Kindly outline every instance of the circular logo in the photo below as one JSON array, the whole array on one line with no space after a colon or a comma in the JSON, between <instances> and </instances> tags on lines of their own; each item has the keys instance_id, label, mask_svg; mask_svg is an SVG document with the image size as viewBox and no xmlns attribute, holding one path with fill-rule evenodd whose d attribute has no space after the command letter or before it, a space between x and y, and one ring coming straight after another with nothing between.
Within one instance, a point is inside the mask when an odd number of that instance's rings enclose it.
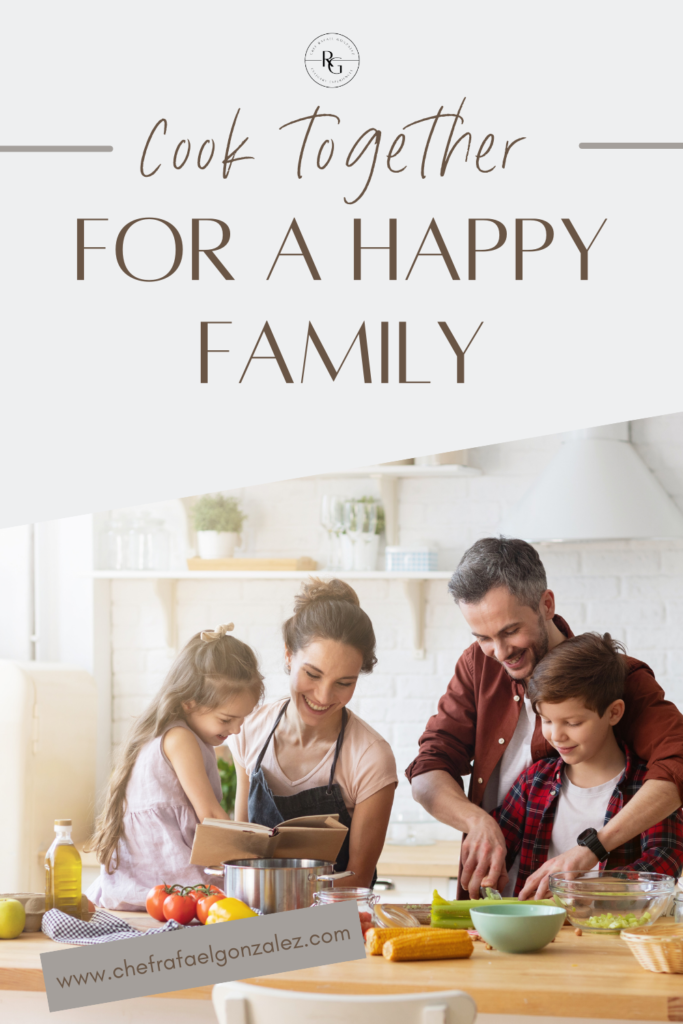
<instances>
[{"instance_id":1,"label":"circular logo","mask_svg":"<svg viewBox=\"0 0 683 1024\"><path fill-rule=\"evenodd\" d=\"M329 88L338 88L350 82L355 76L359 68L359 53L354 43L347 37L339 33L332 32L318 36L307 48L305 56L305 64L308 74L317 84Z\"/></svg>"}]
</instances>

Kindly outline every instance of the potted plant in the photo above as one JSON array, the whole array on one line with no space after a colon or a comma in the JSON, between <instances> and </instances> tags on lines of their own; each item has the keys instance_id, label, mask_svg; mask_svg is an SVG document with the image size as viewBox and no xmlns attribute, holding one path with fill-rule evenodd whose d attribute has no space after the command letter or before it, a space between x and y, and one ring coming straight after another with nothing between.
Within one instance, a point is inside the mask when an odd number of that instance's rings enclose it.
<instances>
[{"instance_id":1,"label":"potted plant","mask_svg":"<svg viewBox=\"0 0 683 1024\"><path fill-rule=\"evenodd\" d=\"M193 517L197 538L198 554L200 558L211 559L232 558L246 516L243 512L238 501L234 498L218 494L200 496L193 508Z\"/></svg>"}]
</instances>

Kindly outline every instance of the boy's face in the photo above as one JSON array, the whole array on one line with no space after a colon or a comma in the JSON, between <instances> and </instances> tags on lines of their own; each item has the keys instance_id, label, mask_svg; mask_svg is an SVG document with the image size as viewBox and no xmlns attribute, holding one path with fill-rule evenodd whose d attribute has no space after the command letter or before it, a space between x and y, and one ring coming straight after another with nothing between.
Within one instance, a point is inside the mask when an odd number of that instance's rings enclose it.
<instances>
[{"instance_id":1,"label":"boy's face","mask_svg":"<svg viewBox=\"0 0 683 1024\"><path fill-rule=\"evenodd\" d=\"M573 699L558 703L541 703L536 706L541 719L543 736L558 752L565 763L572 765L591 760L601 751L610 733L611 729L623 716L625 706L623 700L616 700L608 707L602 717L595 711L588 709L580 699Z\"/></svg>"}]
</instances>

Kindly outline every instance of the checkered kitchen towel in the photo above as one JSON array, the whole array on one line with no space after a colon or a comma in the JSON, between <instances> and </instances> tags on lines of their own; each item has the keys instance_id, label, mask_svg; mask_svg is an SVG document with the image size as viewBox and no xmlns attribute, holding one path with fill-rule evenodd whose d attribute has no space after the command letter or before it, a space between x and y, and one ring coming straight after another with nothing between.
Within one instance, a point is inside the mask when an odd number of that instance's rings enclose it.
<instances>
[{"instance_id":1,"label":"checkered kitchen towel","mask_svg":"<svg viewBox=\"0 0 683 1024\"><path fill-rule=\"evenodd\" d=\"M141 931L135 928L116 916L98 908L90 920L86 921L75 918L56 909L49 910L43 916L41 930L54 941L73 944L93 944L173 931L185 927L174 920L169 921L157 928Z\"/></svg>"}]
</instances>

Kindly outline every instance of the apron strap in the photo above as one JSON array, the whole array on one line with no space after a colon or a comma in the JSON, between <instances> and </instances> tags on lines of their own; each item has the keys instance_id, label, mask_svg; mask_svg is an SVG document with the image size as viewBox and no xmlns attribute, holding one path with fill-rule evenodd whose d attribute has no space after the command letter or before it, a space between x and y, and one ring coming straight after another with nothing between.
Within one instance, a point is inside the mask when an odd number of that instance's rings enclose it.
<instances>
[{"instance_id":1,"label":"apron strap","mask_svg":"<svg viewBox=\"0 0 683 1024\"><path fill-rule=\"evenodd\" d=\"M274 725L265 742L261 750L252 773L256 773L260 768L262 760L266 752L272 738L281 719L285 713L290 702L289 698L283 706L276 720Z\"/></svg>"},{"instance_id":2,"label":"apron strap","mask_svg":"<svg viewBox=\"0 0 683 1024\"><path fill-rule=\"evenodd\" d=\"M348 713L345 707L342 710L342 722L340 732L337 740L327 789L326 791L327 795L331 795L332 791L333 783L337 761L342 747L345 729L348 717Z\"/></svg>"},{"instance_id":3,"label":"apron strap","mask_svg":"<svg viewBox=\"0 0 683 1024\"><path fill-rule=\"evenodd\" d=\"M329 779L328 786L326 791L327 795L331 795L335 772L338 758L342 747L346 725L348 718L348 713L345 707L342 710L342 721L341 728L336 743ZM289 698L283 706L261 750L252 773L256 773L260 769L263 758L280 721L285 713L290 702Z\"/></svg>"}]
</instances>

